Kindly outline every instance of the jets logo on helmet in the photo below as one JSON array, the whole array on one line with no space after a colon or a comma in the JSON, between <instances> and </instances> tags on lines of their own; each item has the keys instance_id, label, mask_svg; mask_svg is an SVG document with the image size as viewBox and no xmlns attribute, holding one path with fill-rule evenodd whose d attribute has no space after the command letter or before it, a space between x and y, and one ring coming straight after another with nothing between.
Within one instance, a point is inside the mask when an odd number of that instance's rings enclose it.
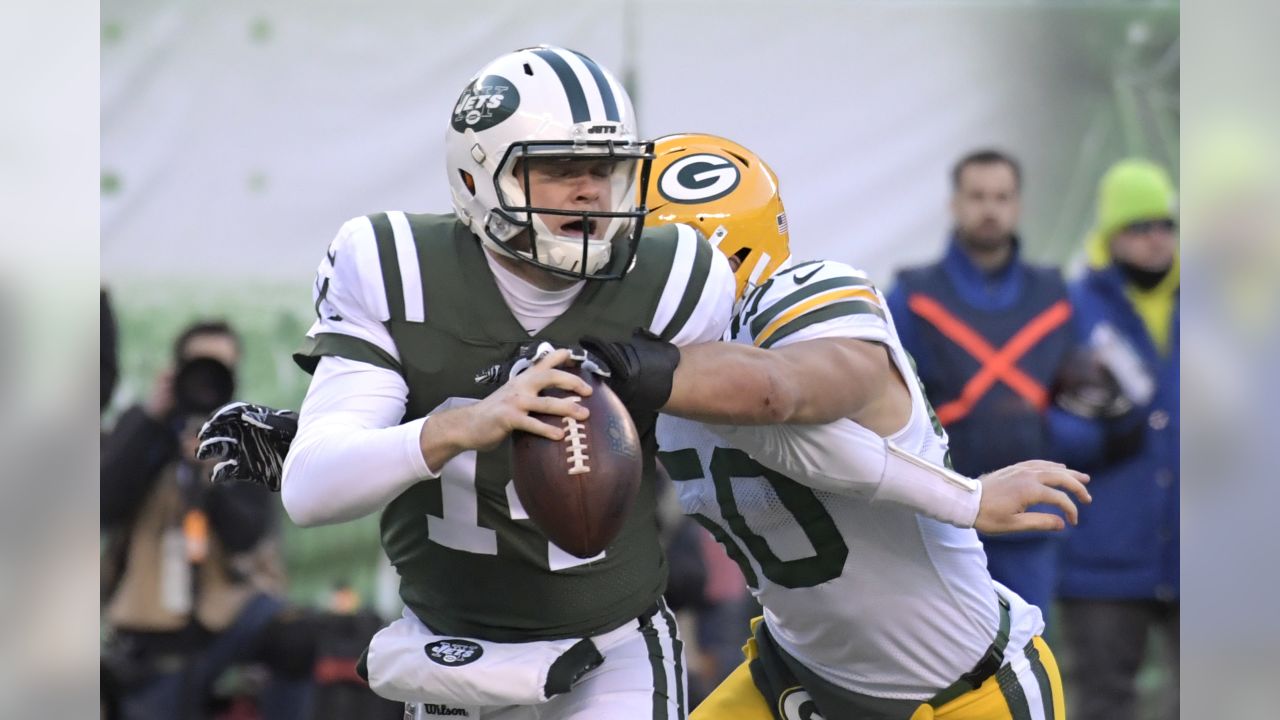
<instances>
[{"instance_id":1,"label":"jets logo on helmet","mask_svg":"<svg viewBox=\"0 0 1280 720\"><path fill-rule=\"evenodd\" d=\"M469 84L461 94L454 108L452 123L453 128L460 132L470 128L478 131L487 129L496 125L511 116L519 106L520 95L513 83L503 77L495 75L488 75Z\"/></svg>"},{"instance_id":2,"label":"jets logo on helmet","mask_svg":"<svg viewBox=\"0 0 1280 720\"><path fill-rule=\"evenodd\" d=\"M658 182L658 191L662 197L673 202L689 204L706 202L724 197L734 190L740 182L741 174L737 167L728 159L721 156L703 153L688 156L673 163L663 170Z\"/></svg>"}]
</instances>

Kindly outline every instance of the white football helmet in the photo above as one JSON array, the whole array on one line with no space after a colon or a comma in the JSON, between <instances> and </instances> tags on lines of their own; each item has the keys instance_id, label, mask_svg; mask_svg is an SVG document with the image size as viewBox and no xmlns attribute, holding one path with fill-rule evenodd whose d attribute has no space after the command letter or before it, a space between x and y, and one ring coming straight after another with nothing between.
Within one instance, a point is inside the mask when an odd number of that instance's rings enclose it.
<instances>
[{"instance_id":1,"label":"white football helmet","mask_svg":"<svg viewBox=\"0 0 1280 720\"><path fill-rule=\"evenodd\" d=\"M615 279L624 276L632 262L646 212L644 204L652 144L639 141L634 111L627 92L608 70L576 51L546 45L519 50L493 60L474 76L458 98L446 134L446 163L454 208L459 218L490 248L560 275L589 279ZM533 207L529 200L529 166L523 158L572 159L609 158L610 209L605 211ZM580 231L555 233L539 215L580 218Z\"/></svg>"}]
</instances>

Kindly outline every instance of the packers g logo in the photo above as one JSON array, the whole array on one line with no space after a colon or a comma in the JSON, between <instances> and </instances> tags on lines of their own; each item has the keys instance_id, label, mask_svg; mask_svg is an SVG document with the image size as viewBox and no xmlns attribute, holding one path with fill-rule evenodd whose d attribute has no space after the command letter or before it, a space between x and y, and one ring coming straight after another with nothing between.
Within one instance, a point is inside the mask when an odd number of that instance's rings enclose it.
<instances>
[{"instance_id":1,"label":"packers g logo","mask_svg":"<svg viewBox=\"0 0 1280 720\"><path fill-rule=\"evenodd\" d=\"M455 105L451 124L454 130L462 132L469 128L478 131L489 129L511 116L518 107L520 99L519 93L514 84L501 76L489 75L470 84L464 89Z\"/></svg>"},{"instance_id":2,"label":"packers g logo","mask_svg":"<svg viewBox=\"0 0 1280 720\"><path fill-rule=\"evenodd\" d=\"M686 204L703 203L723 197L737 187L741 178L739 169L729 159L716 155L703 153L684 157L668 166L659 177L657 188L662 196L672 202Z\"/></svg>"},{"instance_id":3,"label":"packers g logo","mask_svg":"<svg viewBox=\"0 0 1280 720\"><path fill-rule=\"evenodd\" d=\"M783 720L824 720L823 716L819 713L815 703L808 692L799 687L793 687L784 691L778 699L779 713Z\"/></svg>"}]
</instances>

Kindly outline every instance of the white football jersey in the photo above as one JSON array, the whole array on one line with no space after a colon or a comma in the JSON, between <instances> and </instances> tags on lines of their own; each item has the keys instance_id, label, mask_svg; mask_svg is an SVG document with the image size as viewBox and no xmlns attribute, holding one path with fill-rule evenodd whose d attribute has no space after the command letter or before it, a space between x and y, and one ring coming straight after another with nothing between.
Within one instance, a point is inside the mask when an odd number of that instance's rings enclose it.
<instances>
[{"instance_id":1,"label":"white football jersey","mask_svg":"<svg viewBox=\"0 0 1280 720\"><path fill-rule=\"evenodd\" d=\"M778 644L826 680L858 693L888 698L925 700L972 669L994 639L998 625L997 591L1011 602L1012 627L1007 653L1017 653L1044 626L1038 610L992 580L977 532L951 526L889 503L870 504L879 476L839 485L825 469L863 446L855 438L870 431L846 419L824 426L776 426L772 428L716 428L662 415L656 430L663 462L674 481L684 510L711 531L743 569ZM725 339L770 348L818 338L845 337L885 344L912 392L913 410L908 424L889 438L901 448L939 465L946 462L947 439L922 394L909 356L901 346L884 298L862 272L837 262L811 262L785 270L747 296ZM806 448L804 476L785 477L763 447L806 435L809 447L820 436L825 453Z\"/></svg>"}]
</instances>

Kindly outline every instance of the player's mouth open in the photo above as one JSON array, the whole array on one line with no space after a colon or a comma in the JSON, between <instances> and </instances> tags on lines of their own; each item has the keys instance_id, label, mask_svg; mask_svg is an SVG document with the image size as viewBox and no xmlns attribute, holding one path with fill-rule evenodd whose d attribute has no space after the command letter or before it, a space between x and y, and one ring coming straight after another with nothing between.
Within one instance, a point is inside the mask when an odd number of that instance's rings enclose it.
<instances>
[{"instance_id":1,"label":"player's mouth open","mask_svg":"<svg viewBox=\"0 0 1280 720\"><path fill-rule=\"evenodd\" d=\"M584 221L580 219L576 219L563 224L560 228L560 234L568 236L582 237L584 233ZM590 219L586 221L587 236L596 237L598 221L594 219Z\"/></svg>"}]
</instances>

